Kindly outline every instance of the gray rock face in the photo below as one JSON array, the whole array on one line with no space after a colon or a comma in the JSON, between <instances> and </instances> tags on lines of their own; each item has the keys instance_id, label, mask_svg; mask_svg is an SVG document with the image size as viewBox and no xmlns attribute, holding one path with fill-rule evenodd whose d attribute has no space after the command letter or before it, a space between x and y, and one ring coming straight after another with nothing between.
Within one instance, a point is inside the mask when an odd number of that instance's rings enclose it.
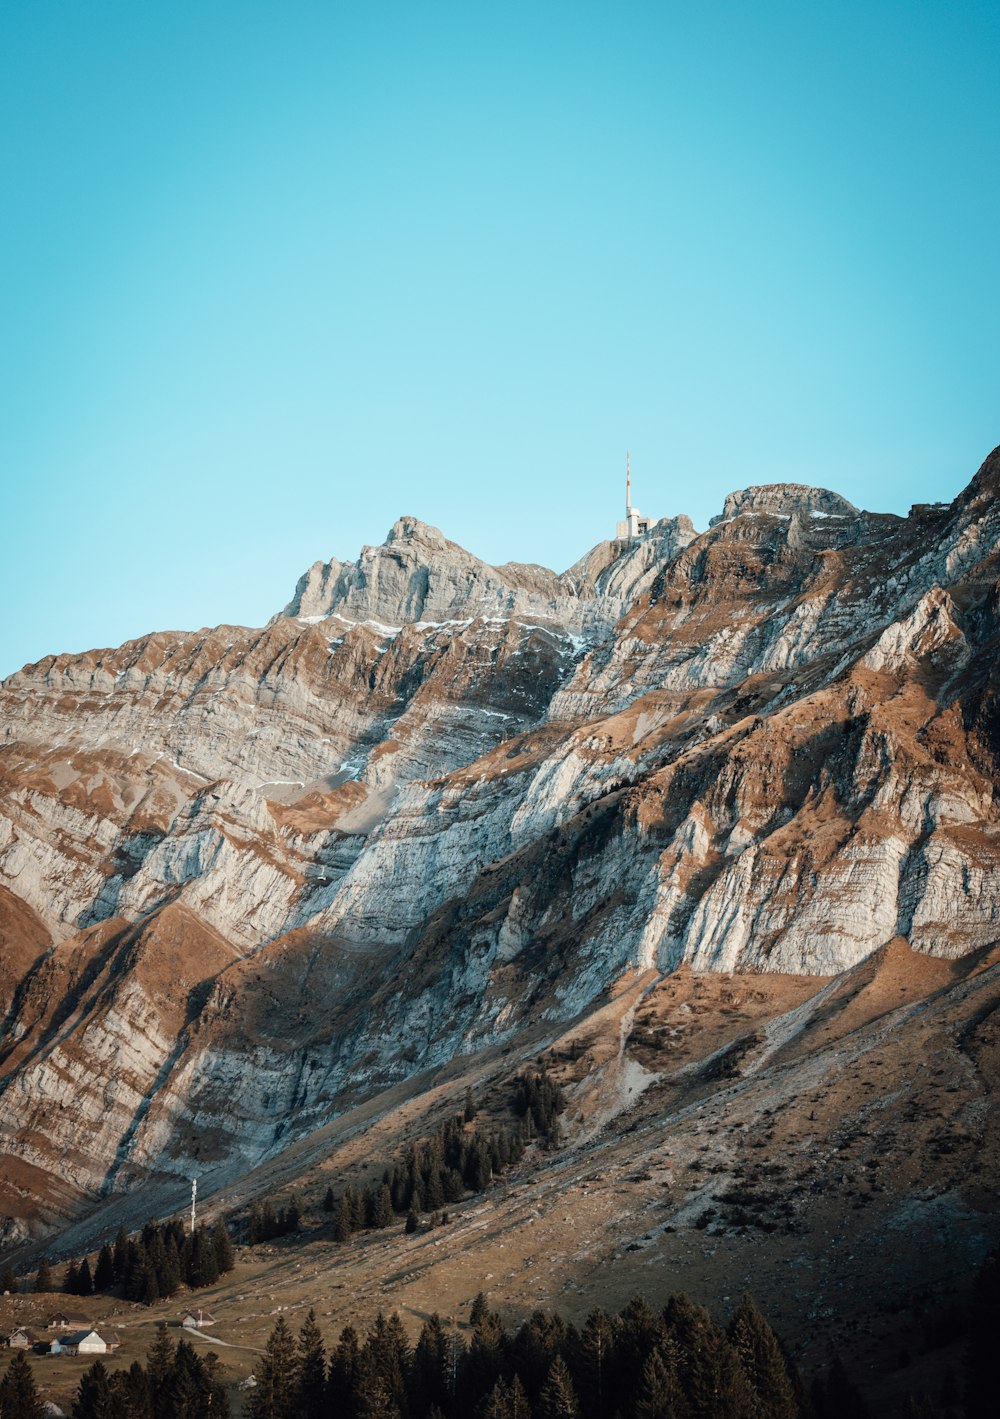
<instances>
[{"instance_id":1,"label":"gray rock face","mask_svg":"<svg viewBox=\"0 0 1000 1419\"><path fill-rule=\"evenodd\" d=\"M318 562L299 581L295 594L283 614L303 619L336 616L348 621L370 621L392 626L419 623L446 624L462 618L523 616L554 623L569 631L606 630L641 593L650 572L695 537L689 518L663 519L648 537L631 544L604 542L561 576L537 565L511 563L495 568L479 560L429 526L410 516L397 521L382 547L365 547L356 563Z\"/></svg>"},{"instance_id":2,"label":"gray rock face","mask_svg":"<svg viewBox=\"0 0 1000 1419\"><path fill-rule=\"evenodd\" d=\"M564 574L513 564L492 568L409 517L354 563L316 563L270 626L155 635L110 651L50 658L9 678L0 689L0 943L0 1125L6 1150L86 1197L199 1168L220 1184L363 1096L430 1064L505 1038L528 1023L571 1016L635 966L824 973L845 970L900 934L920 950L950 958L1000 937L1000 812L998 808L999 452L953 505L891 518L859 512L833 493L787 485L735 493L707 533L672 518L635 543L603 542Z\"/></svg>"},{"instance_id":3,"label":"gray rock face","mask_svg":"<svg viewBox=\"0 0 1000 1419\"><path fill-rule=\"evenodd\" d=\"M841 496L828 490L799 484L774 484L755 486L731 493L726 497L722 513L711 520L710 526L741 516L754 514L781 517L847 518L853 521L859 517L859 510Z\"/></svg>"}]
</instances>

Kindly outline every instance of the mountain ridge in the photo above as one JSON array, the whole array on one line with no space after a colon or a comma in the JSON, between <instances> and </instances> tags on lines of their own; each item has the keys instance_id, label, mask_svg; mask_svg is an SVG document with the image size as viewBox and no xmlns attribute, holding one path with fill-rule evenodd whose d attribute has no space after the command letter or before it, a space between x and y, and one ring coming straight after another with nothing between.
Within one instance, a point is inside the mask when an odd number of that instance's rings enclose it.
<instances>
[{"instance_id":1,"label":"mountain ridge","mask_svg":"<svg viewBox=\"0 0 1000 1419\"><path fill-rule=\"evenodd\" d=\"M858 511L832 493L783 484L733 495L705 533L670 518L634 544L602 543L566 572L484 563L408 517L354 563L316 563L269 626L152 634L114 650L48 658L5 679L0 691L0 930L27 942L0 983L7 1036L0 1048L0 1126L5 1154L73 1185L86 1208L105 1192L185 1176L199 1156L220 1187L357 1102L438 1062L580 1015L635 969L833 974L853 968L898 935L920 951L953 959L985 948L1000 935L1000 818L997 807L998 451L950 506L914 509L906 519ZM51 1227L66 1202L54 1185L52 1216L11 1213L11 1226ZM185 967L176 983L148 963L162 960L159 931Z\"/></svg>"}]
</instances>

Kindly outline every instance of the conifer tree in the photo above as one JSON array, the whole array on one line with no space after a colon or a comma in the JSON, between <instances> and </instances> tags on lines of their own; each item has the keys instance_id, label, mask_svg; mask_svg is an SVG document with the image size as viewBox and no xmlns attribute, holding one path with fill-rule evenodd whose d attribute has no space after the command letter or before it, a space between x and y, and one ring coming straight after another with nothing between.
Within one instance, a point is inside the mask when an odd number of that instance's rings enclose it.
<instances>
[{"instance_id":1,"label":"conifer tree","mask_svg":"<svg viewBox=\"0 0 1000 1419\"><path fill-rule=\"evenodd\" d=\"M475 1119L477 1111L471 1088L471 1086L466 1088L464 1100L463 1113L463 1118L466 1123L471 1122Z\"/></svg>"},{"instance_id":2,"label":"conifer tree","mask_svg":"<svg viewBox=\"0 0 1000 1419\"><path fill-rule=\"evenodd\" d=\"M365 1226L367 1217L366 1208L366 1198L359 1186L353 1185L347 1188L347 1194L350 1199L352 1208L352 1230L357 1231Z\"/></svg>"},{"instance_id":3,"label":"conifer tree","mask_svg":"<svg viewBox=\"0 0 1000 1419\"><path fill-rule=\"evenodd\" d=\"M23 1351L16 1351L0 1381L0 1414L5 1419L43 1419L46 1412L38 1395L33 1372Z\"/></svg>"},{"instance_id":4,"label":"conifer tree","mask_svg":"<svg viewBox=\"0 0 1000 1419\"><path fill-rule=\"evenodd\" d=\"M78 1276L78 1294L85 1296L93 1294L94 1288L91 1270L88 1258L84 1257L80 1265Z\"/></svg>"},{"instance_id":5,"label":"conifer tree","mask_svg":"<svg viewBox=\"0 0 1000 1419\"><path fill-rule=\"evenodd\" d=\"M74 1259L68 1263L61 1288L64 1294L78 1295L80 1284L80 1270L79 1265Z\"/></svg>"},{"instance_id":6,"label":"conifer tree","mask_svg":"<svg viewBox=\"0 0 1000 1419\"><path fill-rule=\"evenodd\" d=\"M484 1295L481 1291L475 1299L470 1314L472 1333L471 1340L465 1355L461 1373L460 1398L464 1400L464 1407L470 1411L495 1385L500 1376L504 1356L506 1337L500 1317L489 1309Z\"/></svg>"},{"instance_id":7,"label":"conifer tree","mask_svg":"<svg viewBox=\"0 0 1000 1419\"><path fill-rule=\"evenodd\" d=\"M166 1325L161 1323L157 1327L157 1336L147 1352L146 1370L152 1397L154 1419L172 1419L168 1406L171 1402L169 1383L174 1364L174 1348Z\"/></svg>"},{"instance_id":8,"label":"conifer tree","mask_svg":"<svg viewBox=\"0 0 1000 1419\"><path fill-rule=\"evenodd\" d=\"M133 1238L128 1238L124 1249L123 1280L126 1299L139 1299L134 1295L130 1295L130 1287L133 1283L133 1278L141 1266L143 1254L138 1243Z\"/></svg>"},{"instance_id":9,"label":"conifer tree","mask_svg":"<svg viewBox=\"0 0 1000 1419\"><path fill-rule=\"evenodd\" d=\"M537 1419L578 1419L579 1407L577 1398L567 1366L561 1356L557 1354L553 1360L547 1377L541 1391L536 1409Z\"/></svg>"},{"instance_id":10,"label":"conifer tree","mask_svg":"<svg viewBox=\"0 0 1000 1419\"><path fill-rule=\"evenodd\" d=\"M216 1415L223 1419L229 1414L228 1397L219 1375L218 1357L210 1352L203 1360L189 1341L181 1339L177 1344L172 1363L168 1371L162 1394L157 1394L155 1402L155 1419L214 1419Z\"/></svg>"},{"instance_id":11,"label":"conifer tree","mask_svg":"<svg viewBox=\"0 0 1000 1419\"><path fill-rule=\"evenodd\" d=\"M297 1346L296 1377L296 1413L299 1419L322 1419L326 1412L325 1399L326 1378L325 1349L314 1311L310 1309L300 1329Z\"/></svg>"},{"instance_id":12,"label":"conifer tree","mask_svg":"<svg viewBox=\"0 0 1000 1419\"><path fill-rule=\"evenodd\" d=\"M665 1313L668 1335L667 1343L676 1346L681 1391L692 1414L705 1419L754 1419L757 1403L752 1387L726 1337L705 1309L681 1294L671 1298Z\"/></svg>"},{"instance_id":13,"label":"conifer tree","mask_svg":"<svg viewBox=\"0 0 1000 1419\"><path fill-rule=\"evenodd\" d=\"M413 1354L409 1375L408 1392L411 1412L424 1413L432 1406L444 1407L449 1393L448 1365L449 1351L448 1339L439 1315L434 1312L423 1325Z\"/></svg>"},{"instance_id":14,"label":"conifer tree","mask_svg":"<svg viewBox=\"0 0 1000 1419\"><path fill-rule=\"evenodd\" d=\"M161 1266L156 1271L157 1287L162 1298L171 1297L180 1287L183 1275L183 1268L175 1237L171 1233L163 1249Z\"/></svg>"},{"instance_id":15,"label":"conifer tree","mask_svg":"<svg viewBox=\"0 0 1000 1419\"><path fill-rule=\"evenodd\" d=\"M192 1241L190 1258L187 1277L188 1284L195 1288L212 1285L218 1278L218 1269L214 1239L208 1232L204 1224L198 1226Z\"/></svg>"},{"instance_id":16,"label":"conifer tree","mask_svg":"<svg viewBox=\"0 0 1000 1419\"><path fill-rule=\"evenodd\" d=\"M140 1252L136 1249L135 1256L130 1255L130 1262L126 1275L124 1290L125 1297L128 1301L151 1303L146 1300L149 1290L150 1277L155 1282L155 1277L144 1251Z\"/></svg>"},{"instance_id":17,"label":"conifer tree","mask_svg":"<svg viewBox=\"0 0 1000 1419\"><path fill-rule=\"evenodd\" d=\"M98 1359L82 1375L71 1413L72 1419L110 1419L116 1412L107 1370L102 1361Z\"/></svg>"},{"instance_id":18,"label":"conifer tree","mask_svg":"<svg viewBox=\"0 0 1000 1419\"><path fill-rule=\"evenodd\" d=\"M509 1385L500 1378L480 1405L477 1412L480 1419L531 1419L531 1409L519 1377L515 1374Z\"/></svg>"},{"instance_id":19,"label":"conifer tree","mask_svg":"<svg viewBox=\"0 0 1000 1419\"><path fill-rule=\"evenodd\" d=\"M128 1238L123 1224L119 1224L113 1249L113 1263L115 1282L123 1282L126 1274L126 1265L128 1242Z\"/></svg>"},{"instance_id":20,"label":"conifer tree","mask_svg":"<svg viewBox=\"0 0 1000 1419\"><path fill-rule=\"evenodd\" d=\"M477 1412L479 1419L509 1419L509 1390L503 1379L498 1379L492 1389L481 1403Z\"/></svg>"},{"instance_id":21,"label":"conifer tree","mask_svg":"<svg viewBox=\"0 0 1000 1419\"><path fill-rule=\"evenodd\" d=\"M635 1419L674 1419L680 1408L680 1398L676 1381L665 1362L663 1349L657 1347L649 1354L644 1363L635 1409Z\"/></svg>"},{"instance_id":22,"label":"conifer tree","mask_svg":"<svg viewBox=\"0 0 1000 1419\"><path fill-rule=\"evenodd\" d=\"M323 1201L323 1210L331 1214L334 1210L335 1202L332 1184L327 1189Z\"/></svg>"},{"instance_id":23,"label":"conifer tree","mask_svg":"<svg viewBox=\"0 0 1000 1419\"><path fill-rule=\"evenodd\" d=\"M528 1394L532 1399L540 1391L547 1377L554 1357L560 1351L565 1338L565 1327L559 1315L547 1315L544 1311L535 1310L521 1327L514 1338L511 1347L511 1359L514 1370L520 1374Z\"/></svg>"},{"instance_id":24,"label":"conifer tree","mask_svg":"<svg viewBox=\"0 0 1000 1419\"><path fill-rule=\"evenodd\" d=\"M350 1237L354 1229L353 1224L353 1207L346 1193L339 1198L334 1217L334 1237L337 1242L346 1242Z\"/></svg>"},{"instance_id":25,"label":"conifer tree","mask_svg":"<svg viewBox=\"0 0 1000 1419\"><path fill-rule=\"evenodd\" d=\"M234 1250L227 1225L221 1217L213 1230L212 1236L216 1266L218 1276L224 1275L233 1269L235 1262Z\"/></svg>"},{"instance_id":26,"label":"conifer tree","mask_svg":"<svg viewBox=\"0 0 1000 1419\"><path fill-rule=\"evenodd\" d=\"M357 1419L400 1419L401 1411L389 1392L388 1386L382 1376L373 1370L363 1361L357 1391Z\"/></svg>"},{"instance_id":27,"label":"conifer tree","mask_svg":"<svg viewBox=\"0 0 1000 1419\"><path fill-rule=\"evenodd\" d=\"M202 1410L197 1419L230 1419L230 1409L227 1391L221 1376L221 1367L218 1355L213 1351L209 1351L201 1362L204 1376L204 1382Z\"/></svg>"},{"instance_id":28,"label":"conifer tree","mask_svg":"<svg viewBox=\"0 0 1000 1419\"><path fill-rule=\"evenodd\" d=\"M390 1225L393 1216L391 1202L391 1195L389 1185L383 1182L374 1195L372 1211L372 1225L376 1228L382 1229Z\"/></svg>"},{"instance_id":29,"label":"conifer tree","mask_svg":"<svg viewBox=\"0 0 1000 1419\"><path fill-rule=\"evenodd\" d=\"M409 1347L405 1332L397 1315L385 1316L380 1310L377 1314L362 1351L361 1377L362 1389L367 1388L374 1394L382 1387L392 1407L400 1412L405 1401L405 1381L410 1359Z\"/></svg>"},{"instance_id":30,"label":"conifer tree","mask_svg":"<svg viewBox=\"0 0 1000 1419\"><path fill-rule=\"evenodd\" d=\"M529 1402L519 1376L515 1373L509 1388L509 1400L508 1419L531 1419L531 1410Z\"/></svg>"},{"instance_id":31,"label":"conifer tree","mask_svg":"<svg viewBox=\"0 0 1000 1419\"><path fill-rule=\"evenodd\" d=\"M587 1317L576 1347L577 1387L587 1414L602 1417L605 1411L605 1396L610 1394L613 1376L614 1332L610 1319L602 1309L594 1309Z\"/></svg>"},{"instance_id":32,"label":"conifer tree","mask_svg":"<svg viewBox=\"0 0 1000 1419\"><path fill-rule=\"evenodd\" d=\"M436 1167L430 1172L424 1187L424 1209L430 1211L437 1211L447 1199L445 1194L444 1181L445 1175L441 1169Z\"/></svg>"},{"instance_id":33,"label":"conifer tree","mask_svg":"<svg viewBox=\"0 0 1000 1419\"><path fill-rule=\"evenodd\" d=\"M760 1419L797 1419L798 1409L794 1388L776 1337L749 1295L744 1295L729 1328L729 1339L758 1399Z\"/></svg>"},{"instance_id":34,"label":"conifer tree","mask_svg":"<svg viewBox=\"0 0 1000 1419\"><path fill-rule=\"evenodd\" d=\"M408 1234L413 1234L417 1232L419 1227L419 1219L415 1210L411 1207L407 1213L404 1230Z\"/></svg>"},{"instance_id":35,"label":"conifer tree","mask_svg":"<svg viewBox=\"0 0 1000 1419\"><path fill-rule=\"evenodd\" d=\"M632 1394L640 1379L645 1358L662 1339L664 1334L663 1321L650 1307L643 1296L635 1296L616 1317L615 1326L619 1355L620 1372L629 1390Z\"/></svg>"},{"instance_id":36,"label":"conifer tree","mask_svg":"<svg viewBox=\"0 0 1000 1419\"><path fill-rule=\"evenodd\" d=\"M358 1335L352 1326L348 1325L342 1331L337 1345L331 1355L326 1390L328 1413L332 1416L342 1416L346 1419L353 1413L353 1406L358 1382L360 1365L360 1351Z\"/></svg>"},{"instance_id":37,"label":"conifer tree","mask_svg":"<svg viewBox=\"0 0 1000 1419\"><path fill-rule=\"evenodd\" d=\"M445 1202L450 1203L460 1202L463 1198L465 1190L461 1174L454 1168L448 1168L445 1172L442 1179L442 1186Z\"/></svg>"},{"instance_id":38,"label":"conifer tree","mask_svg":"<svg viewBox=\"0 0 1000 1419\"><path fill-rule=\"evenodd\" d=\"M258 1361L254 1371L256 1383L246 1408L247 1419L297 1419L295 1404L296 1356L295 1341L283 1317L279 1316L266 1344L265 1351Z\"/></svg>"},{"instance_id":39,"label":"conifer tree","mask_svg":"<svg viewBox=\"0 0 1000 1419\"><path fill-rule=\"evenodd\" d=\"M471 1191L482 1192L488 1186L492 1176L487 1147L482 1137L477 1133L472 1138L466 1151L462 1174L465 1184Z\"/></svg>"},{"instance_id":40,"label":"conifer tree","mask_svg":"<svg viewBox=\"0 0 1000 1419\"><path fill-rule=\"evenodd\" d=\"M101 1292L109 1290L114 1283L115 1278L112 1249L105 1242L100 1249L94 1273L94 1287L96 1291Z\"/></svg>"},{"instance_id":41,"label":"conifer tree","mask_svg":"<svg viewBox=\"0 0 1000 1419\"><path fill-rule=\"evenodd\" d=\"M128 1419L155 1419L152 1387L145 1369L140 1362L135 1360L127 1371L118 1371L110 1376L110 1386L115 1395L120 1398L120 1403Z\"/></svg>"},{"instance_id":42,"label":"conifer tree","mask_svg":"<svg viewBox=\"0 0 1000 1419\"><path fill-rule=\"evenodd\" d=\"M7 1262L0 1271L0 1294L7 1292L14 1294L18 1291L18 1278L10 1262Z\"/></svg>"},{"instance_id":43,"label":"conifer tree","mask_svg":"<svg viewBox=\"0 0 1000 1419\"><path fill-rule=\"evenodd\" d=\"M139 1299L147 1306L154 1305L161 1298L156 1273L149 1261L144 1259L139 1268L138 1275L142 1290Z\"/></svg>"},{"instance_id":44,"label":"conifer tree","mask_svg":"<svg viewBox=\"0 0 1000 1419\"><path fill-rule=\"evenodd\" d=\"M54 1287L54 1283L52 1274L47 1257L42 1257L39 1264L35 1285L35 1290L40 1293L53 1291Z\"/></svg>"}]
</instances>

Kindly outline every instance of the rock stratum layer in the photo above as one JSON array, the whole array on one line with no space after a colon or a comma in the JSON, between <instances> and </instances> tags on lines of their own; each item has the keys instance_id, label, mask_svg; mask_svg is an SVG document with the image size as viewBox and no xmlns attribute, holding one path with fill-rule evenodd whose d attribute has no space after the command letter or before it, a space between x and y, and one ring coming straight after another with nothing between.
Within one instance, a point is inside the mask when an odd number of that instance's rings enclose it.
<instances>
[{"instance_id":1,"label":"rock stratum layer","mask_svg":"<svg viewBox=\"0 0 1000 1419\"><path fill-rule=\"evenodd\" d=\"M826 491L785 484L736 492L703 535L685 517L661 521L638 543L604 542L561 577L535 566L489 567L410 517L354 564L316 563L269 626L154 634L116 649L49 658L8 677L0 692L0 1127L7 1234L42 1231L110 1194L154 1181L169 1190L196 1169L206 1187L222 1186L378 1091L449 1059L539 1028L562 1028L632 969L839 974L898 938L925 955L958 959L1000 939L998 636L1000 629L1000 449L952 505L917 506L906 519L864 512Z\"/></svg>"}]
</instances>

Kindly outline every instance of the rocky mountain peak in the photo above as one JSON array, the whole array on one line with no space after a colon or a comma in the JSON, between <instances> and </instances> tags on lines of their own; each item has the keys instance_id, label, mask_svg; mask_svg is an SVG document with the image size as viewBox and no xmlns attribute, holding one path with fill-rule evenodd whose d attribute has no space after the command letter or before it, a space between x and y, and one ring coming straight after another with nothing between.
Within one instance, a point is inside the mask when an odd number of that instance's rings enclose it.
<instances>
[{"instance_id":1,"label":"rocky mountain peak","mask_svg":"<svg viewBox=\"0 0 1000 1419\"><path fill-rule=\"evenodd\" d=\"M988 456L967 488L961 493L956 501L961 506L987 511L990 506L995 508L1000 502L1000 446L997 446Z\"/></svg>"},{"instance_id":2,"label":"rocky mountain peak","mask_svg":"<svg viewBox=\"0 0 1000 1419\"><path fill-rule=\"evenodd\" d=\"M780 483L754 486L731 493L726 497L722 513L711 519L710 526L747 514L763 514L778 517L807 516L856 518L860 511L845 498L829 490L802 484Z\"/></svg>"},{"instance_id":3,"label":"rocky mountain peak","mask_svg":"<svg viewBox=\"0 0 1000 1419\"><path fill-rule=\"evenodd\" d=\"M456 543L451 542L436 528L411 515L404 515L396 520L386 537L383 546L387 547L401 543L418 545L439 551L453 550L461 554L462 550Z\"/></svg>"},{"instance_id":4,"label":"rocky mountain peak","mask_svg":"<svg viewBox=\"0 0 1000 1419\"><path fill-rule=\"evenodd\" d=\"M647 589L658 571L697 535L688 517L661 520L648 535L627 546L611 541L602 542L562 575L537 564L508 562L496 567L473 555L429 525L410 515L397 519L382 545L364 547L355 563L317 562L303 575L282 615L312 621L335 615L350 621L372 621L397 626L426 622L446 622L475 617L528 617L552 623L569 632L610 627Z\"/></svg>"}]
</instances>

